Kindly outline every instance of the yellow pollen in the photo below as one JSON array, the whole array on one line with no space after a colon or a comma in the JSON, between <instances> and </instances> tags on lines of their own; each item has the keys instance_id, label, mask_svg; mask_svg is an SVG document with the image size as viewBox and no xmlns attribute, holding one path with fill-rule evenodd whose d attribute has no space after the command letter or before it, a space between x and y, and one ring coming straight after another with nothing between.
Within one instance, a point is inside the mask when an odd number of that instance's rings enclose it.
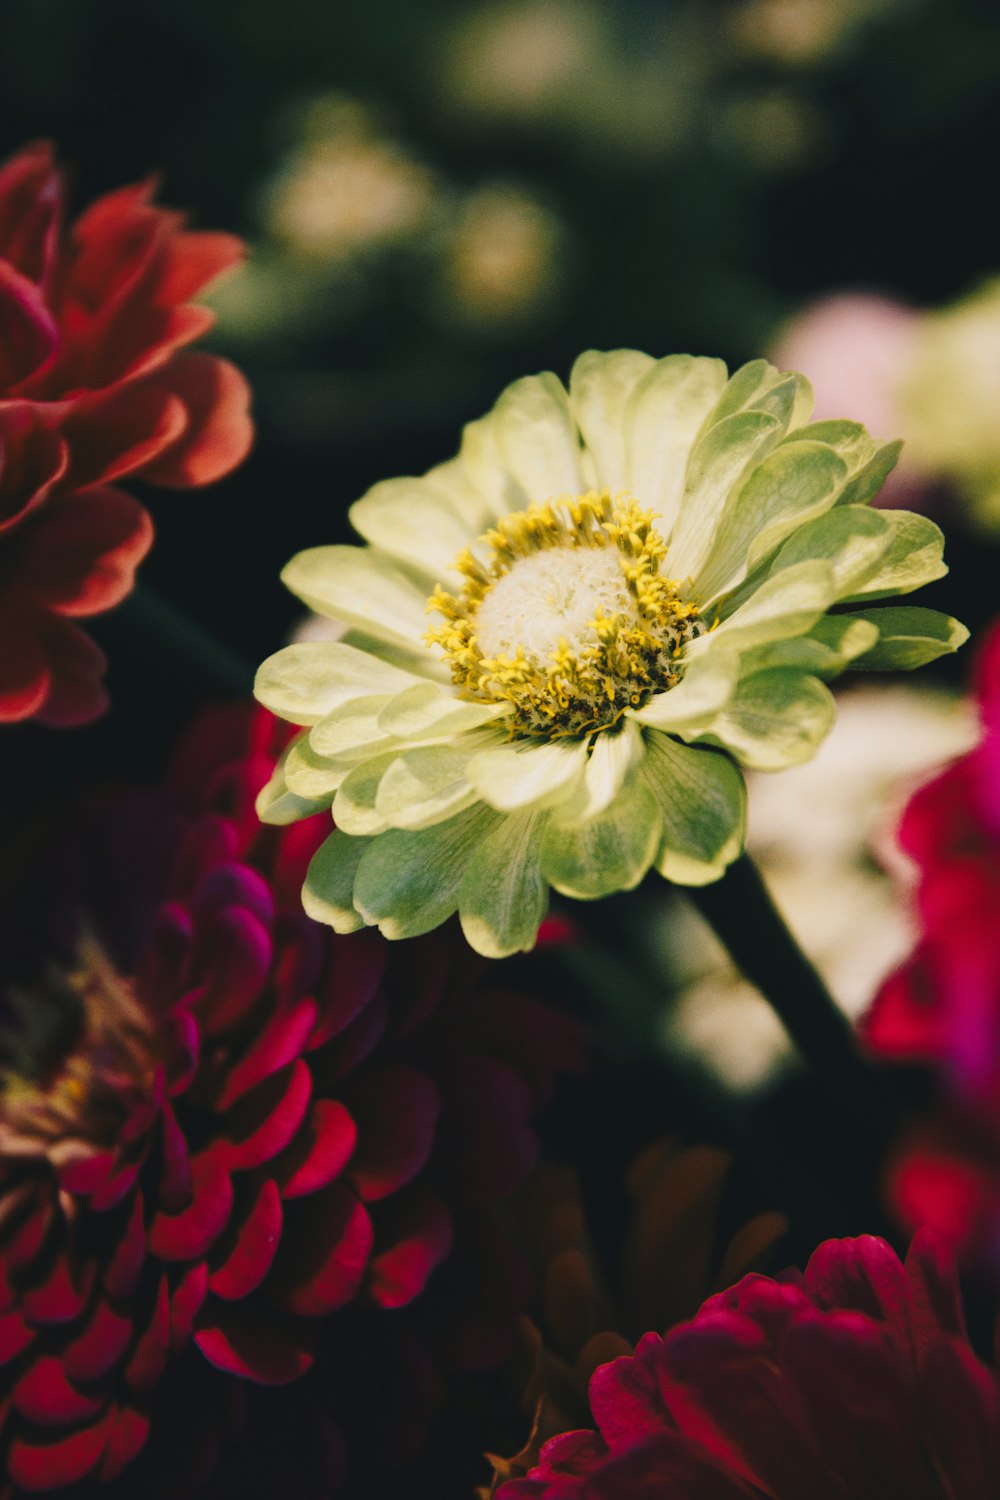
<instances>
[{"instance_id":1,"label":"yellow pollen","mask_svg":"<svg viewBox=\"0 0 1000 1500\"><path fill-rule=\"evenodd\" d=\"M443 648L455 683L470 700L511 703L513 734L549 737L589 734L616 725L624 711L675 685L681 674L680 655L686 642L705 630L696 605L679 597L680 584L662 574L666 545L655 524L656 516L626 495L613 498L606 491L561 497L506 515L454 563L465 584L455 595L437 585L427 608L441 618L425 638Z\"/></svg>"}]
</instances>

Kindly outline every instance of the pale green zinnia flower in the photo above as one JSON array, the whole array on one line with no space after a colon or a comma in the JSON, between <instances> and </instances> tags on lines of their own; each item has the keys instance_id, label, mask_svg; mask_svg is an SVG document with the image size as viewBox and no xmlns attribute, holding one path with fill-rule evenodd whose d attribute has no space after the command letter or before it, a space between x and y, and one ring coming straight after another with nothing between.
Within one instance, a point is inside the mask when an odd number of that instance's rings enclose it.
<instances>
[{"instance_id":1,"label":"pale green zinnia flower","mask_svg":"<svg viewBox=\"0 0 1000 1500\"><path fill-rule=\"evenodd\" d=\"M758 361L729 377L718 360L622 351L583 354L566 388L551 373L516 381L487 416L466 427L458 456L423 476L379 483L352 508L351 519L368 546L319 546L292 559L283 580L308 605L348 627L342 641L300 643L280 651L261 666L256 693L273 712L304 727L259 803L261 817L280 824L331 805L336 827L311 864L304 892L305 909L341 932L375 924L391 939L427 932L458 911L469 943L491 957L532 946L551 888L583 900L634 887L651 868L684 885L715 881L744 847L745 794L740 765L773 771L808 760L832 725L835 702L824 682L847 667L915 667L961 644L965 628L933 611L909 607L830 609L906 593L944 573L941 532L921 515L868 508L898 452L848 420L807 424L812 397L806 381Z\"/></svg>"}]
</instances>

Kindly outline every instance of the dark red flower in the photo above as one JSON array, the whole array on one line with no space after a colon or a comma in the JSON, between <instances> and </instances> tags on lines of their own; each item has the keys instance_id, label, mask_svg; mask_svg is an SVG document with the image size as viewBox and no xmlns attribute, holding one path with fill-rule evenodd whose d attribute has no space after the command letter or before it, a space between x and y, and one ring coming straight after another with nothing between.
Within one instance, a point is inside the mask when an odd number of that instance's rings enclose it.
<instances>
[{"instance_id":1,"label":"dark red flower","mask_svg":"<svg viewBox=\"0 0 1000 1500\"><path fill-rule=\"evenodd\" d=\"M47 143L28 147L0 167L0 586L0 722L32 717L64 726L93 718L104 707L101 654L73 621L110 608L130 591L134 570L153 538L144 508L111 485L128 474L156 485L184 488L209 483L236 466L252 439L246 382L229 362L185 349L213 323L212 313L189 300L242 256L241 242L229 235L187 231L182 216L151 204L152 183L123 188L98 200L70 227L64 224L64 184Z\"/></svg>"},{"instance_id":2,"label":"dark red flower","mask_svg":"<svg viewBox=\"0 0 1000 1500\"><path fill-rule=\"evenodd\" d=\"M897 839L917 866L916 905L921 937L913 956L884 983L863 1026L868 1045L887 1059L931 1065L940 1086L937 1108L898 1147L890 1173L890 1193L905 1222L932 1225L972 1262L1000 1272L1000 928L996 919L1000 906L1000 627L985 642L978 661L978 691L984 733L976 748L915 794L903 816Z\"/></svg>"},{"instance_id":3,"label":"dark red flower","mask_svg":"<svg viewBox=\"0 0 1000 1500\"><path fill-rule=\"evenodd\" d=\"M904 1266L883 1240L865 1238L827 1242L814 1253L804 1273L777 1280L752 1275L707 1302L695 1318L663 1337L649 1333L632 1354L602 1366L590 1380L590 1405L597 1430L567 1433L548 1442L532 1475L500 1487L501 1500L657 1500L671 1494L697 1500L874 1500L896 1495L919 1500L993 1500L1000 1486L1000 1385L968 1345L954 1268L929 1236L915 1239Z\"/></svg>"},{"instance_id":4,"label":"dark red flower","mask_svg":"<svg viewBox=\"0 0 1000 1500\"><path fill-rule=\"evenodd\" d=\"M295 1381L315 1362L331 1314L348 1306L399 1310L423 1294L433 1273L450 1315L437 1318L440 1341L468 1365L501 1357L513 1335L510 1282L493 1282L482 1260L473 1279L481 1317L470 1321L458 1245L487 1234L492 1204L524 1178L536 1150L528 1119L548 1095L557 1069L576 1062L576 1030L556 1013L503 987L503 971L477 961L462 944L428 939L394 947L370 932L339 939L304 916L297 892L322 828L262 829L252 820L252 798L273 766L269 722L260 717L248 750L249 717L242 707L181 756L172 811L162 797L104 804L77 854L87 898L76 921L45 937L46 969L32 962L30 924L21 924L5 943L9 1000L21 1018L9 1025L0 1084L0 1356L8 1398L0 1407L0 1456L14 1489L37 1492L91 1476L111 1480L136 1456L149 1430L155 1389L170 1359L191 1344L222 1374L269 1386Z\"/></svg>"}]
</instances>

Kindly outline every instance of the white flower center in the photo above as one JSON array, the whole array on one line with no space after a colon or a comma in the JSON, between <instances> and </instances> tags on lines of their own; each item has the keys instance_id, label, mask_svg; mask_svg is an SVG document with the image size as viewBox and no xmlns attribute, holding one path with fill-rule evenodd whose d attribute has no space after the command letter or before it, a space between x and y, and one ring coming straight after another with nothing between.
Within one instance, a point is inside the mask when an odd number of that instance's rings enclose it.
<instances>
[{"instance_id":1,"label":"white flower center","mask_svg":"<svg viewBox=\"0 0 1000 1500\"><path fill-rule=\"evenodd\" d=\"M638 605L625 580L618 548L566 546L546 549L518 559L506 574L493 583L478 610L476 625L477 645L485 658L515 657L519 647L528 661L542 668L564 642L574 656L595 645L594 618L599 613L608 619L615 616L639 623Z\"/></svg>"}]
</instances>

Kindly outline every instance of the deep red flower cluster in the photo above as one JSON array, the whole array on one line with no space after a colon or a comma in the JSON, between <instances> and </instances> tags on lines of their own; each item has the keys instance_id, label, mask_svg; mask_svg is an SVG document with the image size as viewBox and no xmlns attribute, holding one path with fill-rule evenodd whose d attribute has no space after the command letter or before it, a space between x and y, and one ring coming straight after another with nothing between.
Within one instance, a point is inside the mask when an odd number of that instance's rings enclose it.
<instances>
[{"instance_id":1,"label":"deep red flower cluster","mask_svg":"<svg viewBox=\"0 0 1000 1500\"><path fill-rule=\"evenodd\" d=\"M75 931L70 960L49 967L28 993L27 1019L0 1088L0 1359L6 1400L0 1403L0 1469L16 1490L39 1491L91 1477L113 1480L139 1452L150 1428L154 1390L171 1358L192 1344L218 1371L265 1385L292 1381L309 1369L338 1308L398 1309L420 1295L461 1234L487 1234L487 1210L526 1175L536 1147L528 1119L547 1096L558 1068L577 1064L577 1030L550 1009L509 991L461 944L431 939L393 948L371 932L340 939L304 916L298 895L305 867L325 828L260 828L252 799L274 765L271 722L259 717L250 745L243 707L211 723L188 744L177 767L173 814L156 798L100 808L99 871L84 857L92 896ZM502 1355L486 1308L479 1328L462 1317L467 1363Z\"/></svg>"},{"instance_id":2,"label":"deep red flower cluster","mask_svg":"<svg viewBox=\"0 0 1000 1500\"><path fill-rule=\"evenodd\" d=\"M64 223L64 182L45 143L27 148L0 167L0 638L0 722L34 717L53 725L80 724L104 707L102 654L74 621L108 609L130 592L136 567L150 546L153 528L146 510L115 483L128 475L156 485L187 488L216 480L243 459L251 439L248 389L240 373L225 360L186 350L212 324L213 314L189 300L242 256L242 244L230 235L187 231L180 215L153 206L151 182L108 193L68 227Z\"/></svg>"},{"instance_id":3,"label":"deep red flower cluster","mask_svg":"<svg viewBox=\"0 0 1000 1500\"><path fill-rule=\"evenodd\" d=\"M961 1251L970 1262L1000 1275L1000 850L1000 626L984 643L978 659L977 690L984 733L977 747L916 793L905 810L898 833L899 844L917 866L916 906L921 936L914 954L884 984L863 1027L869 1045L887 1059L933 1065L941 1089L938 1105L901 1144L891 1167L890 1189L896 1208L909 1225L929 1224Z\"/></svg>"},{"instance_id":4,"label":"deep red flower cluster","mask_svg":"<svg viewBox=\"0 0 1000 1500\"><path fill-rule=\"evenodd\" d=\"M670 1494L698 1500L880 1500L902 1495L911 1500L992 1500L1000 1490L1000 1384L968 1345L954 1269L930 1238L917 1237L903 1266L884 1241L866 1238L826 1242L814 1253L804 1273L780 1281L752 1275L707 1302L694 1319L662 1337L650 1333L630 1355L601 1367L592 1378L589 1397L597 1431L571 1432L548 1442L532 1475L500 1487L501 1500L658 1500Z\"/></svg>"}]
</instances>

